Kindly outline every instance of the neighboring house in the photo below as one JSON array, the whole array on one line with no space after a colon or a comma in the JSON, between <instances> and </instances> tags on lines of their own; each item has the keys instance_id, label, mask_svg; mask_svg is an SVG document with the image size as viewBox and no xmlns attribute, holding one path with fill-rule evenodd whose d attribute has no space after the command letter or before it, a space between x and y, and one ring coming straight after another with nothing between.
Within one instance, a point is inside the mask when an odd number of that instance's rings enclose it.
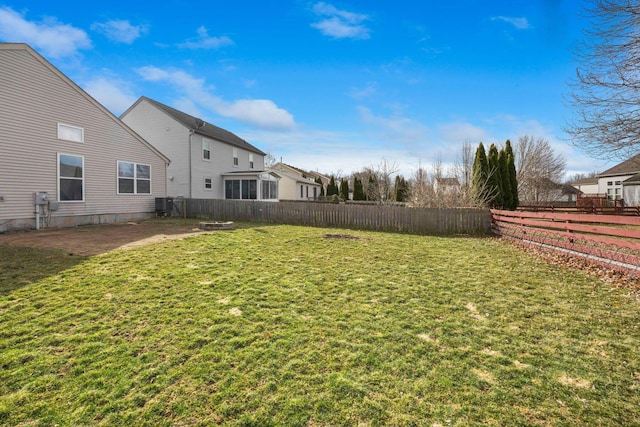
<instances>
[{"instance_id":1,"label":"neighboring house","mask_svg":"<svg viewBox=\"0 0 640 427\"><path fill-rule=\"evenodd\" d=\"M176 197L215 199L278 200L278 175L264 171L264 161L265 153L231 132L146 97L141 97L121 116L122 120L139 134L172 160L167 169L167 195Z\"/></svg>"},{"instance_id":2,"label":"neighboring house","mask_svg":"<svg viewBox=\"0 0 640 427\"><path fill-rule=\"evenodd\" d=\"M0 232L17 229L39 228L45 226L67 226L142 219L155 215L155 197L164 197L166 193L166 168L169 160L29 46L21 43L0 43Z\"/></svg>"},{"instance_id":3,"label":"neighboring house","mask_svg":"<svg viewBox=\"0 0 640 427\"><path fill-rule=\"evenodd\" d=\"M519 186L519 193L520 205L524 206L529 205L543 205L557 203L575 203L581 191L569 184L559 184L547 178L541 178L538 180L533 181L528 191L523 191Z\"/></svg>"},{"instance_id":4,"label":"neighboring house","mask_svg":"<svg viewBox=\"0 0 640 427\"><path fill-rule=\"evenodd\" d=\"M450 193L457 192L460 188L460 184L457 178L453 177L447 177L443 178L436 178L433 184L435 192Z\"/></svg>"},{"instance_id":5,"label":"neighboring house","mask_svg":"<svg viewBox=\"0 0 640 427\"><path fill-rule=\"evenodd\" d=\"M597 195L599 190L598 185L598 177L591 177L589 178L584 178L573 183L573 186L582 193L586 195Z\"/></svg>"},{"instance_id":6,"label":"neighboring house","mask_svg":"<svg viewBox=\"0 0 640 427\"><path fill-rule=\"evenodd\" d=\"M640 200L637 195L637 188L638 184L636 175L640 174L640 155L637 155L627 160L622 162L603 172L598 175L598 193L602 193L606 194L609 200L613 200L624 199L625 206L640 206Z\"/></svg>"},{"instance_id":7,"label":"neighboring house","mask_svg":"<svg viewBox=\"0 0 640 427\"><path fill-rule=\"evenodd\" d=\"M322 185L316 182L313 176L298 168L279 162L270 169L280 176L279 189L280 200L315 200L320 196Z\"/></svg>"}]
</instances>

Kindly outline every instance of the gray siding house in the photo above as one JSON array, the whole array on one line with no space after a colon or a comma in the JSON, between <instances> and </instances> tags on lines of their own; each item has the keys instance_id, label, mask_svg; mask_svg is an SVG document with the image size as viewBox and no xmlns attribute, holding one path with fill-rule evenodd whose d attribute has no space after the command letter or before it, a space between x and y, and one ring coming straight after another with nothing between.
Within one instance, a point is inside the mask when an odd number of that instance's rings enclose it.
<instances>
[{"instance_id":1,"label":"gray siding house","mask_svg":"<svg viewBox=\"0 0 640 427\"><path fill-rule=\"evenodd\" d=\"M265 153L231 132L146 97L141 97L126 111L120 116L122 120L150 143L172 160L167 169L167 196L176 197L211 199L268 200L278 200L278 174L264 170L264 161Z\"/></svg>"},{"instance_id":2,"label":"gray siding house","mask_svg":"<svg viewBox=\"0 0 640 427\"><path fill-rule=\"evenodd\" d=\"M19 43L0 43L0 232L49 226L69 226L141 219L155 215L155 197L166 197L166 167L170 160L144 140L28 45Z\"/></svg>"}]
</instances>

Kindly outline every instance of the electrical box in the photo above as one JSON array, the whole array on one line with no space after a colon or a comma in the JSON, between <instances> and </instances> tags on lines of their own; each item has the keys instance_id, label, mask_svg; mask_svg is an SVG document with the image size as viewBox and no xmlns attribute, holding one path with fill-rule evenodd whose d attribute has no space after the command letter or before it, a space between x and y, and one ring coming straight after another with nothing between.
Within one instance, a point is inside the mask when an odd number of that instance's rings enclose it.
<instances>
[{"instance_id":1,"label":"electrical box","mask_svg":"<svg viewBox=\"0 0 640 427\"><path fill-rule=\"evenodd\" d=\"M39 192L35 193L35 204L38 205L47 205L48 203L48 193L46 192Z\"/></svg>"},{"instance_id":2,"label":"electrical box","mask_svg":"<svg viewBox=\"0 0 640 427\"><path fill-rule=\"evenodd\" d=\"M48 205L49 210L51 211L55 211L59 209L59 202L55 201L49 200Z\"/></svg>"}]
</instances>

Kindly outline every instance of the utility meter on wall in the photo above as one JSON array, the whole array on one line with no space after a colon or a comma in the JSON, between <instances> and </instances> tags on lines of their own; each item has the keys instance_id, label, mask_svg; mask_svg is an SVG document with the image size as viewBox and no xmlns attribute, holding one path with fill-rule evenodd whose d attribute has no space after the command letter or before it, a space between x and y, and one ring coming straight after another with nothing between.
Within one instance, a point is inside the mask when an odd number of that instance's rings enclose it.
<instances>
[{"instance_id":1,"label":"utility meter on wall","mask_svg":"<svg viewBox=\"0 0 640 427\"><path fill-rule=\"evenodd\" d=\"M48 202L48 193L46 192L39 192L35 193L35 204L38 205L46 205Z\"/></svg>"}]
</instances>

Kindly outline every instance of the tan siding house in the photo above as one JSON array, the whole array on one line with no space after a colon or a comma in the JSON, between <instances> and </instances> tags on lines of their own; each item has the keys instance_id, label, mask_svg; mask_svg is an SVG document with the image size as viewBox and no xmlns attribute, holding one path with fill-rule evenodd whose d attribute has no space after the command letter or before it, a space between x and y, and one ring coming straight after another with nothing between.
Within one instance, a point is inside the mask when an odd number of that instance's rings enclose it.
<instances>
[{"instance_id":1,"label":"tan siding house","mask_svg":"<svg viewBox=\"0 0 640 427\"><path fill-rule=\"evenodd\" d=\"M142 97L120 116L122 120L164 154L172 160L167 169L167 195L173 197L212 199L272 200L277 200L277 181L279 177L275 174L265 173L264 168L265 153L231 132L146 97Z\"/></svg>"},{"instance_id":2,"label":"tan siding house","mask_svg":"<svg viewBox=\"0 0 640 427\"><path fill-rule=\"evenodd\" d=\"M69 226L146 218L155 214L155 197L166 197L166 167L170 160L154 148L35 51L26 44L0 43L0 154L0 232L16 229L40 228L46 226Z\"/></svg>"},{"instance_id":3,"label":"tan siding house","mask_svg":"<svg viewBox=\"0 0 640 427\"><path fill-rule=\"evenodd\" d=\"M320 196L322 185L316 182L313 177L307 175L307 173L295 167L279 162L272 166L271 170L275 172L280 176L279 187L279 200L315 200Z\"/></svg>"}]
</instances>

